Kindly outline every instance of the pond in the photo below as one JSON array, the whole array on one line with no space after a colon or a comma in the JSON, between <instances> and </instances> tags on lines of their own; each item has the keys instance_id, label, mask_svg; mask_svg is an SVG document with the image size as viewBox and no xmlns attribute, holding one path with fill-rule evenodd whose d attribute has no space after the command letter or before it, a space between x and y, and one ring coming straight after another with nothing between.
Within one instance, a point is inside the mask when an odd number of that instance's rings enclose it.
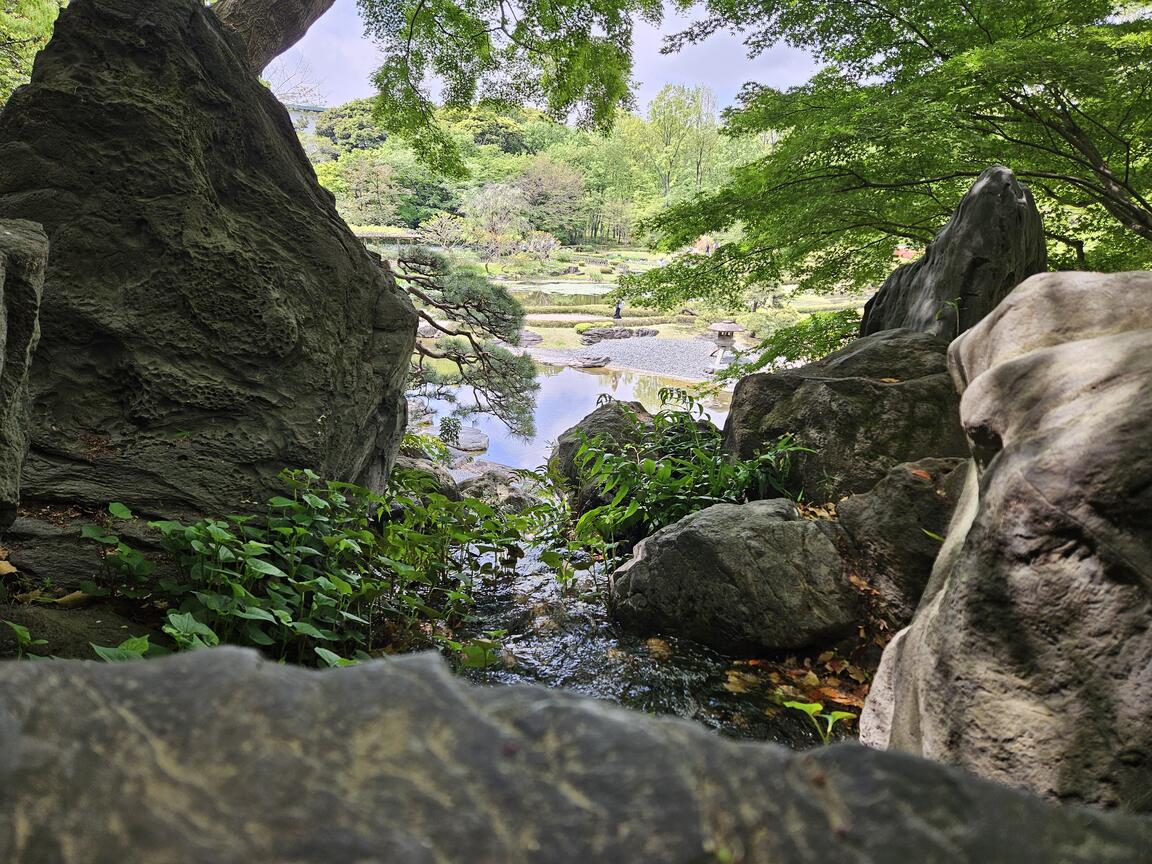
<instances>
[{"instance_id":1,"label":"pond","mask_svg":"<svg viewBox=\"0 0 1152 864\"><path fill-rule=\"evenodd\" d=\"M620 401L638 401L651 411L660 407L659 390L664 387L691 387L685 382L633 371L599 369L581 370L540 365L537 377L540 387L537 395L535 416L536 432L531 439L513 437L501 421L485 414L463 422L476 426L489 436L490 447L480 458L515 468L537 468L546 462L558 436L596 408L598 396L605 393ZM722 426L726 419L731 393L721 393L704 401L708 415L717 426ZM451 406L434 401L431 405L441 417L450 412Z\"/></svg>"}]
</instances>

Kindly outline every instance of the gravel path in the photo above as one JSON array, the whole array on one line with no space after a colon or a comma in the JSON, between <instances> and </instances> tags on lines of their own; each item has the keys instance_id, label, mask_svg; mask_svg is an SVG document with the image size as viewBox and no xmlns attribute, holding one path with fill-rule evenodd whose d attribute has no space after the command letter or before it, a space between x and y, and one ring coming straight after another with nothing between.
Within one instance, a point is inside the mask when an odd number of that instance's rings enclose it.
<instances>
[{"instance_id":1,"label":"gravel path","mask_svg":"<svg viewBox=\"0 0 1152 864\"><path fill-rule=\"evenodd\" d=\"M670 377L698 381L709 380L705 370L711 369L715 361L711 354L717 348L713 342L697 339L682 340L656 337L636 337L622 340L605 340L593 345L576 349L549 349L529 348L528 353L539 361L553 365L563 365L566 360L583 355L608 356L611 360L609 368L638 370Z\"/></svg>"}]
</instances>

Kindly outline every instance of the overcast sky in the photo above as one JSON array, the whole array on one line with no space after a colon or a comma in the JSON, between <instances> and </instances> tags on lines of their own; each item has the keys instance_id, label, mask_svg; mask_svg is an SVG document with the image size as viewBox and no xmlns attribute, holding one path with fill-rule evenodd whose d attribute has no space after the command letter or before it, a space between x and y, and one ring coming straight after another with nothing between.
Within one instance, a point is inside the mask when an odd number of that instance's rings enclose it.
<instances>
[{"instance_id":1,"label":"overcast sky","mask_svg":"<svg viewBox=\"0 0 1152 864\"><path fill-rule=\"evenodd\" d=\"M805 53L786 47L779 47L750 60L739 38L724 34L716 35L701 45L691 46L674 55L660 55L661 34L679 31L686 20L669 17L659 29L643 24L638 26L636 33L634 78L641 83L636 98L642 109L664 84L708 85L715 93L721 106L732 104L743 83L750 80L781 87L803 83L816 69ZM369 79L377 64L376 46L364 38L354 0L337 0L333 7L282 60L291 69L302 59L311 69L314 77L319 81L325 104L334 105L374 94Z\"/></svg>"}]
</instances>

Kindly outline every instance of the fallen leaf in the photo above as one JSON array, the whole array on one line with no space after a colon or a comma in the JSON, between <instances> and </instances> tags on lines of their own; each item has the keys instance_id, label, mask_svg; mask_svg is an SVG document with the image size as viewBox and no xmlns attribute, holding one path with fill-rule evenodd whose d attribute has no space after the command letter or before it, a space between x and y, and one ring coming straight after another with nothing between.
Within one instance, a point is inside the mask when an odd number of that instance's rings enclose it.
<instances>
[{"instance_id":1,"label":"fallen leaf","mask_svg":"<svg viewBox=\"0 0 1152 864\"><path fill-rule=\"evenodd\" d=\"M6 560L0 560L0 576L8 575L17 572L17 568Z\"/></svg>"},{"instance_id":2,"label":"fallen leaf","mask_svg":"<svg viewBox=\"0 0 1152 864\"><path fill-rule=\"evenodd\" d=\"M725 676L724 688L730 692L739 694L747 692L760 684L760 679L755 675L732 669L726 671Z\"/></svg>"},{"instance_id":3,"label":"fallen leaf","mask_svg":"<svg viewBox=\"0 0 1152 864\"><path fill-rule=\"evenodd\" d=\"M847 661L842 659L835 659L826 663L825 666L830 672L837 674L843 671L849 665Z\"/></svg>"},{"instance_id":4,"label":"fallen leaf","mask_svg":"<svg viewBox=\"0 0 1152 864\"><path fill-rule=\"evenodd\" d=\"M654 637L646 640L646 644L650 656L656 660L668 660L672 657L673 652L669 644L664 640Z\"/></svg>"},{"instance_id":5,"label":"fallen leaf","mask_svg":"<svg viewBox=\"0 0 1152 864\"><path fill-rule=\"evenodd\" d=\"M92 601L94 597L82 591L74 591L56 600L55 605L65 608L75 608L86 604Z\"/></svg>"},{"instance_id":6,"label":"fallen leaf","mask_svg":"<svg viewBox=\"0 0 1152 864\"><path fill-rule=\"evenodd\" d=\"M13 600L17 603L29 603L39 599L42 595L44 591L38 589L21 594L14 595Z\"/></svg>"},{"instance_id":7,"label":"fallen leaf","mask_svg":"<svg viewBox=\"0 0 1152 864\"><path fill-rule=\"evenodd\" d=\"M4 547L0 546L0 560L7 560L9 555L9 551Z\"/></svg>"},{"instance_id":8,"label":"fallen leaf","mask_svg":"<svg viewBox=\"0 0 1152 864\"><path fill-rule=\"evenodd\" d=\"M888 377L877 379L883 383L901 383L901 379L894 378Z\"/></svg>"},{"instance_id":9,"label":"fallen leaf","mask_svg":"<svg viewBox=\"0 0 1152 864\"><path fill-rule=\"evenodd\" d=\"M817 657L817 662L822 664L826 664L830 662L835 656L835 651L825 651Z\"/></svg>"},{"instance_id":10,"label":"fallen leaf","mask_svg":"<svg viewBox=\"0 0 1152 864\"><path fill-rule=\"evenodd\" d=\"M867 674L857 666L849 664L847 667L847 673L851 678L859 683L862 683L868 680Z\"/></svg>"},{"instance_id":11,"label":"fallen leaf","mask_svg":"<svg viewBox=\"0 0 1152 864\"><path fill-rule=\"evenodd\" d=\"M864 708L864 699L860 696L854 693L830 687L821 687L816 692L827 700L838 704L850 706L859 709Z\"/></svg>"},{"instance_id":12,"label":"fallen leaf","mask_svg":"<svg viewBox=\"0 0 1152 864\"><path fill-rule=\"evenodd\" d=\"M929 473L920 469L916 469L911 471L911 475L925 480L931 481L932 477Z\"/></svg>"}]
</instances>

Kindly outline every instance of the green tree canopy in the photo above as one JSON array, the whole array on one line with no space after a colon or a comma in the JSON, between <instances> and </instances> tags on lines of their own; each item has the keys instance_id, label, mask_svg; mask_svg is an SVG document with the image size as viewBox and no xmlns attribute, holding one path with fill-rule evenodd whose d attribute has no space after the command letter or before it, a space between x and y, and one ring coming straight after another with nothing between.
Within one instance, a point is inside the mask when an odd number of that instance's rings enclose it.
<instances>
[{"instance_id":1,"label":"green tree canopy","mask_svg":"<svg viewBox=\"0 0 1152 864\"><path fill-rule=\"evenodd\" d=\"M66 0L3 0L0 4L0 107L4 104L14 89L27 81L35 55L51 36L53 23Z\"/></svg>"},{"instance_id":2,"label":"green tree canopy","mask_svg":"<svg viewBox=\"0 0 1152 864\"><path fill-rule=\"evenodd\" d=\"M742 285L789 280L813 290L873 285L891 271L897 245L921 246L939 229L971 181L989 164L1006 164L1031 186L1043 213L1054 266L1109 270L1152 266L1152 20L1132 5L1099 0L837 0L797 3L780 0L709 0L710 17L672 41L672 48L726 27L743 30L755 51L783 42L811 51L829 66L805 85L785 90L749 85L727 119L729 133L771 132L778 137L769 154L737 170L721 190L657 215L650 223L671 249L720 229L741 228L740 236L711 256L694 256L630 282L629 293L645 302L672 305L702 290L733 291Z\"/></svg>"},{"instance_id":3,"label":"green tree canopy","mask_svg":"<svg viewBox=\"0 0 1152 864\"><path fill-rule=\"evenodd\" d=\"M418 153L445 172L460 175L467 172L455 141L436 119L429 80L435 77L441 86L440 100L450 109L482 102L490 105L539 104L554 118L574 118L581 126L609 129L620 105L630 103L634 15L655 22L663 9L660 0L551 0L547 3L493 0L358 0L367 31L381 47L385 60L374 78L377 86L376 117L388 130L406 136Z\"/></svg>"}]
</instances>

